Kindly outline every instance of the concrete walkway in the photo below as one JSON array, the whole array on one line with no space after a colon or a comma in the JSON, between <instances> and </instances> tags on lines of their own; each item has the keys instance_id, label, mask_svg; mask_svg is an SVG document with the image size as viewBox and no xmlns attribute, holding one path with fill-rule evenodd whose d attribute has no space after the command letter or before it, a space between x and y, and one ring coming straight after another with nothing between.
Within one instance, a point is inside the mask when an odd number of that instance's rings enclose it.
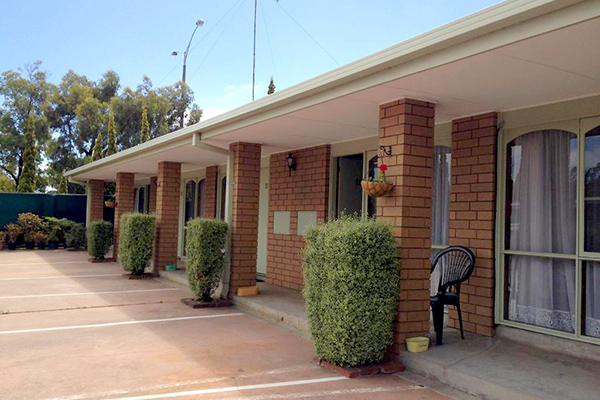
<instances>
[{"instance_id":1,"label":"concrete walkway","mask_svg":"<svg viewBox=\"0 0 600 400\"><path fill-rule=\"evenodd\" d=\"M520 330L497 328L501 334L493 339L472 334L466 334L466 340L460 339L459 331L452 329L445 330L444 345L439 347L433 346L427 352L418 354L403 353L402 360L410 372L481 398L505 400L522 399L536 400L543 399L555 400L572 399L600 399L600 347L537 334L533 334ZM244 310L266 320L285 324L309 338L309 330L304 308L304 302L300 292L258 282L261 294L257 297L235 298L235 303ZM180 273L181 283L186 284L185 275ZM546 343L545 348L533 347Z\"/></svg>"},{"instance_id":2,"label":"concrete walkway","mask_svg":"<svg viewBox=\"0 0 600 400\"><path fill-rule=\"evenodd\" d=\"M178 398L185 399L255 400L284 399L404 399L443 400L447 397L418 383L396 376L381 376L350 380L312 363L314 349L311 343L291 330L248 316L236 307L216 310L194 310L183 305L180 299L191 295L185 288L154 279L133 281L124 278L117 263L93 264L87 262L87 254L79 251L0 251L0 399L21 400L81 400L94 399L139 400Z\"/></svg>"}]
</instances>

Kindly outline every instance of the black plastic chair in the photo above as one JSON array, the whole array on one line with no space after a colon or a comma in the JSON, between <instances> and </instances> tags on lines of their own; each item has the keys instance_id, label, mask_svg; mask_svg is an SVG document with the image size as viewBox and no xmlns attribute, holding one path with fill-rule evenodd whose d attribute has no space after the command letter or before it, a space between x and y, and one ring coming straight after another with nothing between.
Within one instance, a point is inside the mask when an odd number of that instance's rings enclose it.
<instances>
[{"instance_id":1,"label":"black plastic chair","mask_svg":"<svg viewBox=\"0 0 600 400\"><path fill-rule=\"evenodd\" d=\"M444 249L437 254L434 258L431 265L431 274L437 268L441 268L437 294L430 297L430 301L436 336L436 345L442 345L444 318L444 305L452 305L456 307L459 319L461 336L464 340L463 324L460 306L460 284L470 278L475 266L475 258L472 252L468 248L460 246L452 246Z\"/></svg>"}]
</instances>

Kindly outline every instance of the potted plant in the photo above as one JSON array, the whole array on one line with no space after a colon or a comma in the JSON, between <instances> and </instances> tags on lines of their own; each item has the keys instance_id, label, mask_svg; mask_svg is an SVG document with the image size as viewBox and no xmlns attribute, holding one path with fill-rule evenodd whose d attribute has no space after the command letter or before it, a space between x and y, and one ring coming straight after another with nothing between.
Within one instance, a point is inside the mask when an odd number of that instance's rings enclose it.
<instances>
[{"instance_id":1,"label":"potted plant","mask_svg":"<svg viewBox=\"0 0 600 400\"><path fill-rule=\"evenodd\" d=\"M5 245L4 245L6 238L6 232L4 231L0 231L0 251L3 250L4 250Z\"/></svg>"},{"instance_id":2,"label":"potted plant","mask_svg":"<svg viewBox=\"0 0 600 400\"><path fill-rule=\"evenodd\" d=\"M47 225L47 241L49 249L54 250L58 248L59 240L64 237L64 233L61 225L60 224L59 219L51 217L46 217Z\"/></svg>"},{"instance_id":3,"label":"potted plant","mask_svg":"<svg viewBox=\"0 0 600 400\"><path fill-rule=\"evenodd\" d=\"M33 249L35 244L33 233L43 227L43 221L40 217L35 214L31 213L21 213L18 217L18 223L22 226L25 244L26 249Z\"/></svg>"},{"instance_id":4,"label":"potted plant","mask_svg":"<svg viewBox=\"0 0 600 400\"><path fill-rule=\"evenodd\" d=\"M106 207L110 208L114 208L115 205L114 196L108 200L107 199L104 203Z\"/></svg>"},{"instance_id":5,"label":"potted plant","mask_svg":"<svg viewBox=\"0 0 600 400\"><path fill-rule=\"evenodd\" d=\"M6 242L8 250L15 250L19 236L23 233L23 228L21 225L14 223L10 223L5 226L6 232Z\"/></svg>"},{"instance_id":6,"label":"potted plant","mask_svg":"<svg viewBox=\"0 0 600 400\"><path fill-rule=\"evenodd\" d=\"M378 167L379 171L376 177L372 177L367 180L361 181L361 187L369 196L374 197L381 197L386 195L392 190L394 185L392 183L388 182L385 175L385 171L387 171L387 164L382 164Z\"/></svg>"},{"instance_id":7,"label":"potted plant","mask_svg":"<svg viewBox=\"0 0 600 400\"><path fill-rule=\"evenodd\" d=\"M33 232L32 237L35 243L36 243L39 250L45 250L47 241L48 241L48 234L44 231L41 230Z\"/></svg>"}]
</instances>

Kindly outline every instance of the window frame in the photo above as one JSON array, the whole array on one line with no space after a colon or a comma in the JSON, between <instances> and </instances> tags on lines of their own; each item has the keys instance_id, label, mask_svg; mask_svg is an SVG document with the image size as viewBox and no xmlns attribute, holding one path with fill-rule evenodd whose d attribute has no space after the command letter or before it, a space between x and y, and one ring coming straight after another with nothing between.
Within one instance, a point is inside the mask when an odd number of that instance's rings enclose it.
<instances>
[{"instance_id":1,"label":"window frame","mask_svg":"<svg viewBox=\"0 0 600 400\"><path fill-rule=\"evenodd\" d=\"M497 140L497 180L496 203L495 242L495 262L496 268L495 283L495 320L497 324L593 344L600 344L600 339L582 334L582 319L584 318L583 301L584 292L582 282L585 262L592 261L600 262L600 253L584 252L584 213L585 135L592 129L600 125L600 117L584 117L548 123L524 126L507 129L500 129ZM567 131L576 135L578 156L577 162L576 196L576 248L574 254L551 253L511 250L506 249L506 216L507 146L511 141L527 133L542 130L560 130ZM506 256L525 256L573 260L575 265L575 309L574 314L575 332L571 333L509 320L505 318L506 296L507 292L506 283Z\"/></svg>"}]
</instances>

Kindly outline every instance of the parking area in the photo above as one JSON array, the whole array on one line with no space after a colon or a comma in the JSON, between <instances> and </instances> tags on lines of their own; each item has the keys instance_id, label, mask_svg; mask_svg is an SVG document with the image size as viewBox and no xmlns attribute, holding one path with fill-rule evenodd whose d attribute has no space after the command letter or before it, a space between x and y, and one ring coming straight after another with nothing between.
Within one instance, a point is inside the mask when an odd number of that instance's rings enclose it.
<instances>
[{"instance_id":1,"label":"parking area","mask_svg":"<svg viewBox=\"0 0 600 400\"><path fill-rule=\"evenodd\" d=\"M180 298L191 296L188 291L157 280L127 280L117 263L89 264L86 252L48 251L23 251L0 251L0 399L41 399L64 400L91 399L251 399L256 400L329 398L346 399L447 399L443 395L398 376L381 376L349 380L312 363L314 352L311 342L293 332L244 314L235 308L211 310L193 310L180 303Z\"/></svg>"}]
</instances>

